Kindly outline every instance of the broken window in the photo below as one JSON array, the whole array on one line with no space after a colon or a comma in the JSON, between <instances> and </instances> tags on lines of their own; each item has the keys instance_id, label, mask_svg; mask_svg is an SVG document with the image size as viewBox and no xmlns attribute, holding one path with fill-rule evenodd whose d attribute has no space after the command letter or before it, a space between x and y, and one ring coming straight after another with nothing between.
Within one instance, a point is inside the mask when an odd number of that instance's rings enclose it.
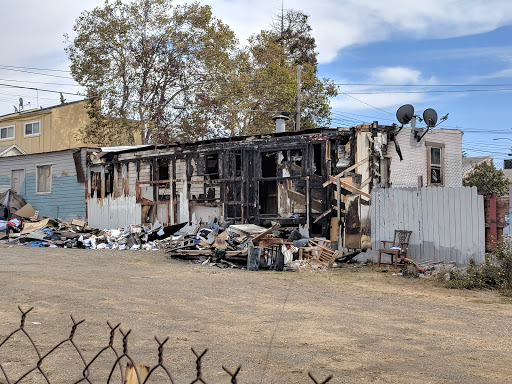
<instances>
[{"instance_id":1,"label":"broken window","mask_svg":"<svg viewBox=\"0 0 512 384\"><path fill-rule=\"evenodd\" d=\"M98 172L91 171L91 197L95 197L95 195L98 199L101 195L101 174L102 173Z\"/></svg>"},{"instance_id":2,"label":"broken window","mask_svg":"<svg viewBox=\"0 0 512 384\"><path fill-rule=\"evenodd\" d=\"M427 145L427 153L428 181L428 185L439 186L444 185L444 168L443 164L444 160L444 145L435 144Z\"/></svg>"},{"instance_id":3,"label":"broken window","mask_svg":"<svg viewBox=\"0 0 512 384\"><path fill-rule=\"evenodd\" d=\"M52 165L42 165L37 167L37 180L36 193L51 193L52 185Z\"/></svg>"},{"instance_id":4,"label":"broken window","mask_svg":"<svg viewBox=\"0 0 512 384\"><path fill-rule=\"evenodd\" d=\"M302 174L302 150L300 149L296 149L294 150L290 150L289 153L289 157L291 165L290 166L290 172L292 176L297 176Z\"/></svg>"},{"instance_id":5,"label":"broken window","mask_svg":"<svg viewBox=\"0 0 512 384\"><path fill-rule=\"evenodd\" d=\"M113 169L110 169L106 168L105 171L105 196L111 195L113 193L114 185Z\"/></svg>"},{"instance_id":6,"label":"broken window","mask_svg":"<svg viewBox=\"0 0 512 384\"><path fill-rule=\"evenodd\" d=\"M269 214L276 215L278 212L278 198L277 181L260 181L259 186L259 196L260 214Z\"/></svg>"},{"instance_id":7,"label":"broken window","mask_svg":"<svg viewBox=\"0 0 512 384\"><path fill-rule=\"evenodd\" d=\"M235 159L235 177L240 177L242 172L242 155L240 151L238 151L234 153Z\"/></svg>"},{"instance_id":8,"label":"broken window","mask_svg":"<svg viewBox=\"0 0 512 384\"><path fill-rule=\"evenodd\" d=\"M206 175L207 175L212 179L219 179L219 157L217 153L213 154L209 154L205 156L206 168Z\"/></svg>"},{"instance_id":9,"label":"broken window","mask_svg":"<svg viewBox=\"0 0 512 384\"><path fill-rule=\"evenodd\" d=\"M322 148L321 144L314 144L313 147L313 162L314 174L321 176L322 174Z\"/></svg>"},{"instance_id":10,"label":"broken window","mask_svg":"<svg viewBox=\"0 0 512 384\"><path fill-rule=\"evenodd\" d=\"M169 180L169 159L164 158L166 159L158 159L157 162L157 174L158 180Z\"/></svg>"},{"instance_id":11,"label":"broken window","mask_svg":"<svg viewBox=\"0 0 512 384\"><path fill-rule=\"evenodd\" d=\"M276 177L277 175L276 153L274 152L266 152L261 154L261 173L262 177Z\"/></svg>"}]
</instances>

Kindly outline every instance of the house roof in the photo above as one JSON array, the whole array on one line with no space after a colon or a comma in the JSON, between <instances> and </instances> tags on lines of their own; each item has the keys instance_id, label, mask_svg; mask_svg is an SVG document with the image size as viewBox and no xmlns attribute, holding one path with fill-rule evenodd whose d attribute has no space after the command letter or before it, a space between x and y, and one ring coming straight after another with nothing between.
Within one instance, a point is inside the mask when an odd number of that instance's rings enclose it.
<instances>
[{"instance_id":1,"label":"house roof","mask_svg":"<svg viewBox=\"0 0 512 384\"><path fill-rule=\"evenodd\" d=\"M467 172L476 165L486 161L488 161L492 162L493 160L493 156L480 156L476 157L464 157L462 160L462 169L463 173Z\"/></svg>"},{"instance_id":2,"label":"house roof","mask_svg":"<svg viewBox=\"0 0 512 384\"><path fill-rule=\"evenodd\" d=\"M32 114L46 111L57 108L62 107L81 102L82 102L86 99L81 99L83 100L74 101L56 105L44 108L34 108L29 110L2 115L0 116L0 120L4 119L5 118L10 118L29 115Z\"/></svg>"},{"instance_id":3,"label":"house roof","mask_svg":"<svg viewBox=\"0 0 512 384\"><path fill-rule=\"evenodd\" d=\"M156 149L160 148L185 146L186 147L217 143L240 141L249 140L253 138L257 139L275 137L281 137L328 133L333 133L337 132L348 135L351 133L349 128L340 128L318 128L299 131L291 131L276 133L277 132L270 133L249 135L245 136L240 136L224 137L193 142L176 142L168 144L156 144L124 146L110 147L101 147L102 152L128 153L146 149Z\"/></svg>"},{"instance_id":4,"label":"house roof","mask_svg":"<svg viewBox=\"0 0 512 384\"><path fill-rule=\"evenodd\" d=\"M20 147L15 144L11 144L11 145L0 146L0 157L5 157L4 155L8 153L11 149L15 149L18 153L19 151L19 155L24 155L27 153L20 148Z\"/></svg>"}]
</instances>

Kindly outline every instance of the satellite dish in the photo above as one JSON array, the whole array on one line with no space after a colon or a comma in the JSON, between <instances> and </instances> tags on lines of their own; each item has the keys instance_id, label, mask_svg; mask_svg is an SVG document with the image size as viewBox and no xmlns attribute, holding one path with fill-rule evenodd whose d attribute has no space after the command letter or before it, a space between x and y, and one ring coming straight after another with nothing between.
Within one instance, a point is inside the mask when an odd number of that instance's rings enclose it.
<instances>
[{"instance_id":1,"label":"satellite dish","mask_svg":"<svg viewBox=\"0 0 512 384\"><path fill-rule=\"evenodd\" d=\"M423 119L429 128L431 128L435 127L438 118L437 113L434 109L430 108L428 109L426 109L423 114Z\"/></svg>"},{"instance_id":2,"label":"satellite dish","mask_svg":"<svg viewBox=\"0 0 512 384\"><path fill-rule=\"evenodd\" d=\"M397 110L396 115L398 121L403 125L407 124L413 118L414 112L414 108L411 104L407 104L402 106Z\"/></svg>"}]
</instances>

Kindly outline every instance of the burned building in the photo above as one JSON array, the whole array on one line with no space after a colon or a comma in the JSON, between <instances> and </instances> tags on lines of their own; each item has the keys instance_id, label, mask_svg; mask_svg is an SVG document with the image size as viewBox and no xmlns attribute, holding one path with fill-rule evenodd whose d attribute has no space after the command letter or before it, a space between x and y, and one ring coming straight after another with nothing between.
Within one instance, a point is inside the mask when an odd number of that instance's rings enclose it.
<instances>
[{"instance_id":1,"label":"burned building","mask_svg":"<svg viewBox=\"0 0 512 384\"><path fill-rule=\"evenodd\" d=\"M351 128L321 129L227 138L169 145L102 148L102 152L90 153L88 165L87 204L89 226L104 228L121 227L132 224L159 222L165 224L197 220L208 221L215 217L239 223L250 223L262 225L278 222L283 226L307 225L311 234L338 239L341 229L344 236L343 246L347 248L361 248L361 237L368 236L369 227L364 224L371 189L375 186L388 186L390 157L386 155L386 149L394 131L393 126L380 126L376 123Z\"/></svg>"}]
</instances>

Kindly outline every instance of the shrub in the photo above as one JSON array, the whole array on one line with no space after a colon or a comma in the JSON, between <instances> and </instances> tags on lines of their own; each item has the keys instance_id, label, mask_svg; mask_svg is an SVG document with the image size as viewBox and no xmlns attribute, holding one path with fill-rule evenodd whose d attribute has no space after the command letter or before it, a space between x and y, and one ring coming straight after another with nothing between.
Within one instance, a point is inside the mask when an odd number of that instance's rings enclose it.
<instances>
[{"instance_id":1,"label":"shrub","mask_svg":"<svg viewBox=\"0 0 512 384\"><path fill-rule=\"evenodd\" d=\"M505 293L512 293L512 244L509 237L507 238L498 245L496 250L490 254L486 254L485 262L482 264L476 264L472 258L465 270L455 270L450 273L450 279L447 283L448 288L469 289L501 289Z\"/></svg>"}]
</instances>

